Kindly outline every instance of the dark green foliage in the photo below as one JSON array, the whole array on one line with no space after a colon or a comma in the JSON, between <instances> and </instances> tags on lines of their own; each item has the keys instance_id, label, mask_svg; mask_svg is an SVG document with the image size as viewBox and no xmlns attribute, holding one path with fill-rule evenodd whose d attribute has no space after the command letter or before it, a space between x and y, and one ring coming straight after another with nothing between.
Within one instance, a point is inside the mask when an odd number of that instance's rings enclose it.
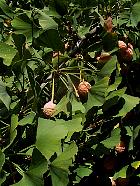
<instances>
[{"instance_id":1,"label":"dark green foliage","mask_svg":"<svg viewBox=\"0 0 140 186\"><path fill-rule=\"evenodd\" d=\"M110 177L113 177L117 186L124 182L128 185L140 185L140 150L139 148L140 128L140 35L139 30L140 26L140 1L118 1L112 0L108 1L78 0L7 0L0 0L0 112L0 185L39 186L43 185L56 186L69 186L73 185L77 186L104 185L112 185ZM124 41L127 47L125 49L118 46L118 40ZM106 23L111 17L113 22ZM84 88L79 86L82 81ZM43 106L49 102L49 106Z\"/></svg>"}]
</instances>

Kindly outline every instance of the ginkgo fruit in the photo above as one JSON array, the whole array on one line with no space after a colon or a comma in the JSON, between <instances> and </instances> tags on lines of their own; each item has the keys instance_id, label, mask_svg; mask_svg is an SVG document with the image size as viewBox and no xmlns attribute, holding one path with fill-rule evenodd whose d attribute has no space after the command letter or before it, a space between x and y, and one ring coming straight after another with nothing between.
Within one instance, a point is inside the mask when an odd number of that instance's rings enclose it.
<instances>
[{"instance_id":1,"label":"ginkgo fruit","mask_svg":"<svg viewBox=\"0 0 140 186\"><path fill-rule=\"evenodd\" d=\"M123 41L119 40L118 42L118 46L119 48L124 50L127 49L127 44Z\"/></svg>"},{"instance_id":2,"label":"ginkgo fruit","mask_svg":"<svg viewBox=\"0 0 140 186\"><path fill-rule=\"evenodd\" d=\"M43 114L44 112L45 116L50 117L55 113L56 109L56 104L54 104L52 100L48 102L44 105L43 110Z\"/></svg>"},{"instance_id":3,"label":"ginkgo fruit","mask_svg":"<svg viewBox=\"0 0 140 186\"><path fill-rule=\"evenodd\" d=\"M117 153L121 153L125 152L126 148L125 144L122 140L120 143L116 145L115 149Z\"/></svg>"},{"instance_id":4,"label":"ginkgo fruit","mask_svg":"<svg viewBox=\"0 0 140 186\"><path fill-rule=\"evenodd\" d=\"M78 89L78 93L82 95L87 94L91 88L90 82L89 84L87 81L83 81L79 84Z\"/></svg>"}]
</instances>

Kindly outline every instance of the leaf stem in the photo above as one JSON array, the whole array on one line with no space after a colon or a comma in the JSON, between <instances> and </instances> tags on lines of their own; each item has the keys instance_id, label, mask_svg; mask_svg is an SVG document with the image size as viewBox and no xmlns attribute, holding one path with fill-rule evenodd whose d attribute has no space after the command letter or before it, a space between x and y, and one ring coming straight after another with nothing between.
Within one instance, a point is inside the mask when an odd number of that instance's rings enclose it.
<instances>
[{"instance_id":1,"label":"leaf stem","mask_svg":"<svg viewBox=\"0 0 140 186\"><path fill-rule=\"evenodd\" d=\"M54 86L55 82L54 75L53 75L52 88L52 96L51 100L53 103L54 99Z\"/></svg>"},{"instance_id":2,"label":"leaf stem","mask_svg":"<svg viewBox=\"0 0 140 186\"><path fill-rule=\"evenodd\" d=\"M82 70L80 68L80 83L82 80Z\"/></svg>"}]
</instances>

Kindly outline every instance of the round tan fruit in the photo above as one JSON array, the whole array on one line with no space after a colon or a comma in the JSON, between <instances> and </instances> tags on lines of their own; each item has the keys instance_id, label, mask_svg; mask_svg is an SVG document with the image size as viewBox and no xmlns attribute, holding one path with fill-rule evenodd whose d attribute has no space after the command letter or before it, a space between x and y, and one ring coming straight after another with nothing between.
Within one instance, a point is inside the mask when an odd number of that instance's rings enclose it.
<instances>
[{"instance_id":1,"label":"round tan fruit","mask_svg":"<svg viewBox=\"0 0 140 186\"><path fill-rule=\"evenodd\" d=\"M88 82L84 81L83 81L79 84L78 89L78 93L83 95L88 93L91 88L91 86Z\"/></svg>"},{"instance_id":2,"label":"round tan fruit","mask_svg":"<svg viewBox=\"0 0 140 186\"><path fill-rule=\"evenodd\" d=\"M125 49L123 50L127 49L127 46L125 42L120 40L118 41L118 45L120 49Z\"/></svg>"},{"instance_id":3,"label":"round tan fruit","mask_svg":"<svg viewBox=\"0 0 140 186\"><path fill-rule=\"evenodd\" d=\"M128 44L128 49L129 47L132 51L133 49L133 45L129 43Z\"/></svg>"},{"instance_id":4,"label":"round tan fruit","mask_svg":"<svg viewBox=\"0 0 140 186\"><path fill-rule=\"evenodd\" d=\"M126 149L125 144L122 140L120 143L116 145L115 149L117 153L121 153L125 152Z\"/></svg>"},{"instance_id":5,"label":"round tan fruit","mask_svg":"<svg viewBox=\"0 0 140 186\"><path fill-rule=\"evenodd\" d=\"M133 57L133 47L129 42L128 45L129 46L125 45L127 44L122 41L118 41L118 43L120 50L120 56L123 60L127 61L131 61L131 60Z\"/></svg>"},{"instance_id":6,"label":"round tan fruit","mask_svg":"<svg viewBox=\"0 0 140 186\"><path fill-rule=\"evenodd\" d=\"M43 111L46 117L50 117L55 113L56 109L54 108L56 108L56 104L53 103L53 101L50 101L46 103L43 108Z\"/></svg>"}]
</instances>

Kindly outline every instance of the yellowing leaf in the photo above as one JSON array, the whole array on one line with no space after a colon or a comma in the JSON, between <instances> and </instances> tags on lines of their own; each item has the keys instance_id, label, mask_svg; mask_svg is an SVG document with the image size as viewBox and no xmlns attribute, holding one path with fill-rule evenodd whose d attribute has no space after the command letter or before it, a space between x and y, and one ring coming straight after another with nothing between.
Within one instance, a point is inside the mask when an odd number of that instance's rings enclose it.
<instances>
[{"instance_id":1,"label":"yellowing leaf","mask_svg":"<svg viewBox=\"0 0 140 186\"><path fill-rule=\"evenodd\" d=\"M136 170L140 165L140 161L136 161L132 163L131 162L131 166L135 168Z\"/></svg>"}]
</instances>

